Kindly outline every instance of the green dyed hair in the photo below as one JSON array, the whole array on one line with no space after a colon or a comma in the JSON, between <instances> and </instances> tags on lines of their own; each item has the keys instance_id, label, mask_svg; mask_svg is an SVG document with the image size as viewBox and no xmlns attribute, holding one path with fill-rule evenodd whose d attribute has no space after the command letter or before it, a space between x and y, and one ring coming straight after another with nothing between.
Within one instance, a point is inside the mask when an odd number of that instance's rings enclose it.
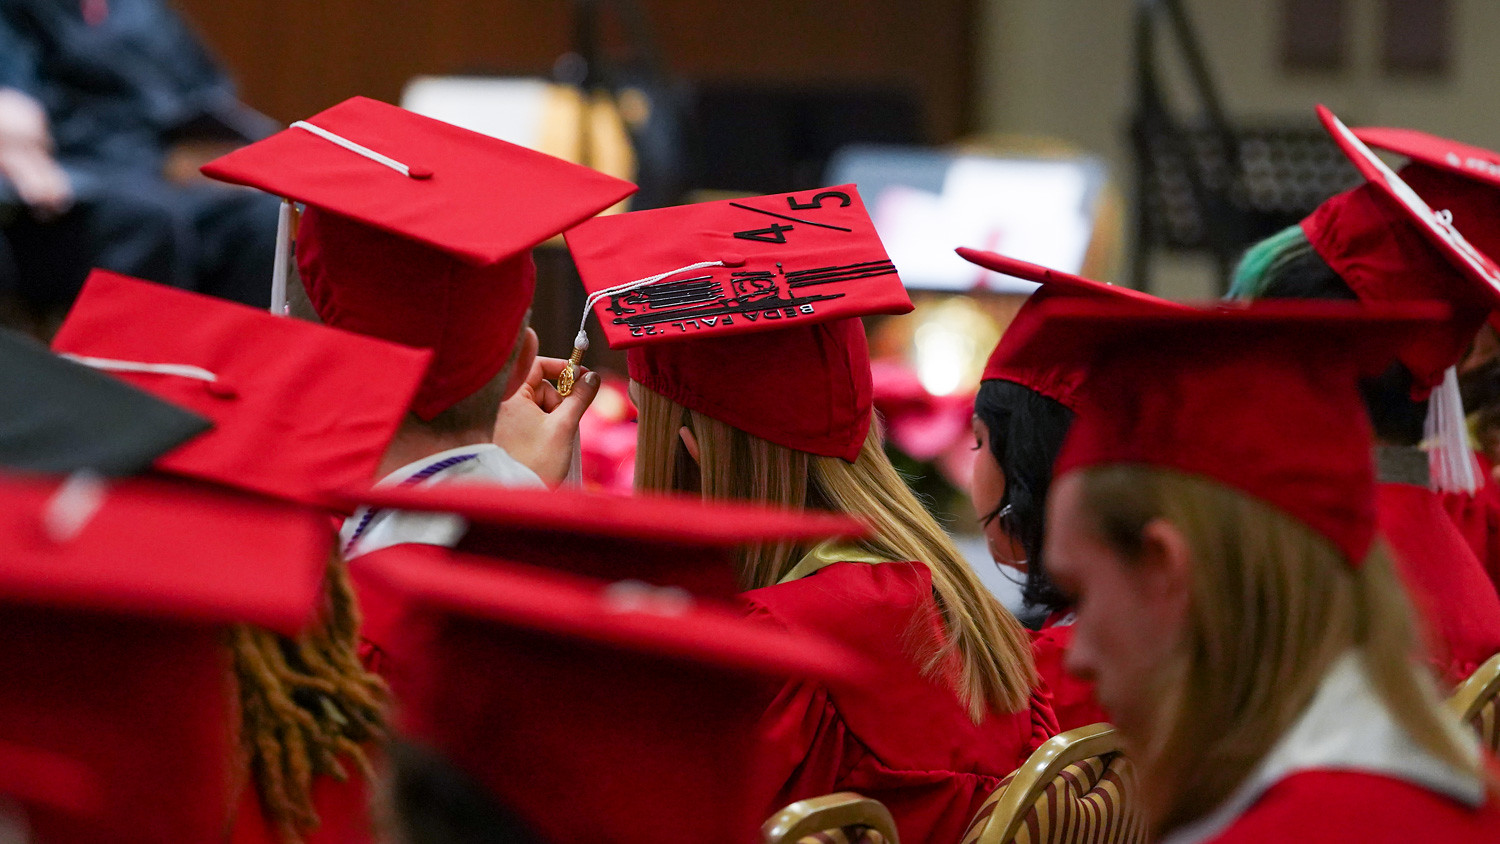
<instances>
[{"instance_id":1,"label":"green dyed hair","mask_svg":"<svg viewBox=\"0 0 1500 844\"><path fill-rule=\"evenodd\" d=\"M1280 268L1288 262L1302 257L1314 250L1300 224L1294 224L1248 248L1236 268L1230 289L1226 295L1226 299L1251 300L1261 298L1270 282L1278 276Z\"/></svg>"}]
</instances>

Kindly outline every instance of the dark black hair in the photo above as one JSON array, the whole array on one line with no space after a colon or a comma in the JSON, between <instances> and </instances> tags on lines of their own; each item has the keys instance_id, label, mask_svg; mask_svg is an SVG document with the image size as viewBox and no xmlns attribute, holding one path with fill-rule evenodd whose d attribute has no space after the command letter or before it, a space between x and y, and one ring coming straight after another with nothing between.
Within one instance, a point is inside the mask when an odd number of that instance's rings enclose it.
<instances>
[{"instance_id":1,"label":"dark black hair","mask_svg":"<svg viewBox=\"0 0 1500 844\"><path fill-rule=\"evenodd\" d=\"M1411 399L1413 376L1405 366L1398 362L1379 375L1361 380L1360 387L1376 436L1385 441L1397 445L1416 446L1423 437L1428 402ZM1357 299L1356 295L1337 273L1313 250L1307 249L1271 267L1260 294L1260 298L1303 299Z\"/></svg>"},{"instance_id":2,"label":"dark black hair","mask_svg":"<svg viewBox=\"0 0 1500 844\"><path fill-rule=\"evenodd\" d=\"M1066 406L1029 388L1010 381L996 379L982 382L975 400L974 413L988 431L989 448L1005 477L1005 492L995 510L981 518L986 523L1000 517L1000 511L1009 505L1002 527L1025 548L1028 564L1021 595L1028 606L1053 612L1069 607L1070 601L1047 577L1042 553L1045 534L1045 503L1052 477L1052 468L1074 415Z\"/></svg>"},{"instance_id":3,"label":"dark black hair","mask_svg":"<svg viewBox=\"0 0 1500 844\"><path fill-rule=\"evenodd\" d=\"M435 751L406 741L394 740L388 746L386 754L389 767L391 807L402 844L544 844L543 840L497 800L482 786Z\"/></svg>"}]
</instances>

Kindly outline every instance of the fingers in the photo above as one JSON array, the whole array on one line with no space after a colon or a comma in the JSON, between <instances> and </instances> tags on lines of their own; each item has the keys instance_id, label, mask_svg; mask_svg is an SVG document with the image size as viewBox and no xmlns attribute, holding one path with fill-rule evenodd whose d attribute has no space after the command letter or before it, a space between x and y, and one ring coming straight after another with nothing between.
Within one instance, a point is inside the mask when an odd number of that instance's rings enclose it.
<instances>
[{"instance_id":1,"label":"fingers","mask_svg":"<svg viewBox=\"0 0 1500 844\"><path fill-rule=\"evenodd\" d=\"M582 417L599 393L603 381L597 372L585 372L577 381L571 393L566 397L560 399L560 404L551 412L559 423L565 424L575 432Z\"/></svg>"},{"instance_id":2,"label":"fingers","mask_svg":"<svg viewBox=\"0 0 1500 844\"><path fill-rule=\"evenodd\" d=\"M554 381L568 365L568 359L537 356L533 368L533 373L540 373L544 379Z\"/></svg>"}]
</instances>

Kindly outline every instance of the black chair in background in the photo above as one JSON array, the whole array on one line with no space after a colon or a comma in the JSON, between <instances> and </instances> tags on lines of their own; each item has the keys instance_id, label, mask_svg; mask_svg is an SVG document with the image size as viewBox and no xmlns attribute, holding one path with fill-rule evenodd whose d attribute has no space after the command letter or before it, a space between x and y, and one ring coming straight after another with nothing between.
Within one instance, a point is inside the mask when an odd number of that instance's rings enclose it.
<instances>
[{"instance_id":1,"label":"black chair in background","mask_svg":"<svg viewBox=\"0 0 1500 844\"><path fill-rule=\"evenodd\" d=\"M1132 285L1149 290L1152 257L1156 251L1207 254L1216 262L1222 290L1227 290L1233 268L1244 248L1302 219L1327 197L1359 183L1359 175L1313 118L1310 102L1306 121L1232 121L1223 108L1206 60L1181 0L1139 0L1135 24L1136 103L1129 130L1135 162L1135 238L1131 267ZM1162 81L1161 42L1175 43L1196 107L1194 113L1178 115L1169 104Z\"/></svg>"}]
</instances>

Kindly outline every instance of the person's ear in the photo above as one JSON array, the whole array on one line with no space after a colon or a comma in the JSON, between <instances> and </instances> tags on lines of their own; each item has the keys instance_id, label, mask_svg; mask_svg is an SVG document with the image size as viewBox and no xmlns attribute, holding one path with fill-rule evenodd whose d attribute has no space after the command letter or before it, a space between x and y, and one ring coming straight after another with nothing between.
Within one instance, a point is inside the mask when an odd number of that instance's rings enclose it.
<instances>
[{"instance_id":1,"label":"person's ear","mask_svg":"<svg viewBox=\"0 0 1500 844\"><path fill-rule=\"evenodd\" d=\"M539 346L539 338L533 328L527 326L518 339L519 349L503 395L502 400L511 398L528 379L538 354Z\"/></svg>"},{"instance_id":2,"label":"person's ear","mask_svg":"<svg viewBox=\"0 0 1500 844\"><path fill-rule=\"evenodd\" d=\"M1142 598L1152 603L1157 617L1177 625L1186 620L1191 592L1191 568L1194 563L1192 550L1184 533L1167 519L1157 518L1147 523L1142 530L1140 552L1133 565L1141 578Z\"/></svg>"},{"instance_id":3,"label":"person's ear","mask_svg":"<svg viewBox=\"0 0 1500 844\"><path fill-rule=\"evenodd\" d=\"M696 464L700 462L700 458L699 447L694 432L687 426L682 426L679 430L679 435L685 448Z\"/></svg>"}]
</instances>

